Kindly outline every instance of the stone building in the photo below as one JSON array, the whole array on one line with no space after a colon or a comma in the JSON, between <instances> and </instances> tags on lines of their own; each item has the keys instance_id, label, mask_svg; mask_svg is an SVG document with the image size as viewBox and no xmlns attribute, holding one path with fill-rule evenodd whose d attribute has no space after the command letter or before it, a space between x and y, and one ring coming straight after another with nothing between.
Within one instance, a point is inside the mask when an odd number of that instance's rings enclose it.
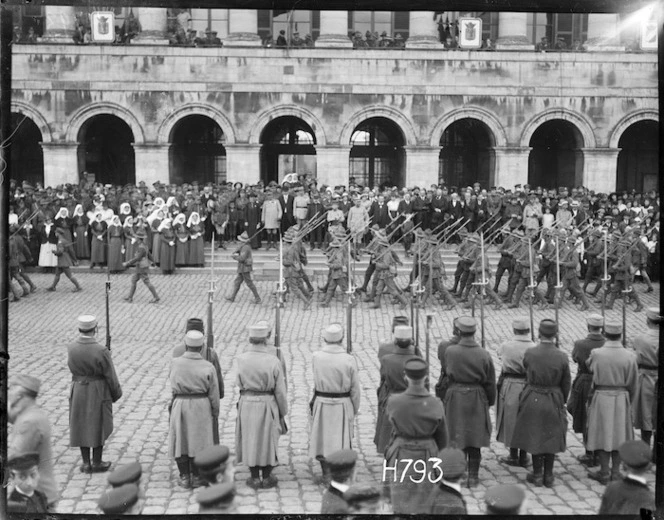
<instances>
[{"instance_id":1,"label":"stone building","mask_svg":"<svg viewBox=\"0 0 664 520\"><path fill-rule=\"evenodd\" d=\"M14 19L18 33L35 20L40 24L36 42L13 45L12 110L16 130L12 150L12 177L52 185L77 182L82 172L93 173L98 181L118 183L239 181L247 183L276 180L291 172L315 174L321 184L347 184L351 175L360 184L428 185L441 182L457 187L479 180L483 186L526 184L548 187L584 185L600 191L656 188L658 171L658 76L656 51L637 50L632 40L648 19L642 12L609 14L481 13L483 38L495 41L495 48L446 50L441 43L441 30L449 30L459 13L380 13L329 11L192 10L176 14L188 33L214 29L224 46L169 45L173 14L161 8L134 8L141 30L127 45L74 45L75 7L45 6L39 16L18 12ZM403 37L406 48L354 48L349 36L357 30ZM313 46L280 48L270 43L282 29L290 39L298 29L314 38ZM577 50L536 48L543 38ZM127 17L126 8L117 11L119 21Z\"/></svg>"}]
</instances>

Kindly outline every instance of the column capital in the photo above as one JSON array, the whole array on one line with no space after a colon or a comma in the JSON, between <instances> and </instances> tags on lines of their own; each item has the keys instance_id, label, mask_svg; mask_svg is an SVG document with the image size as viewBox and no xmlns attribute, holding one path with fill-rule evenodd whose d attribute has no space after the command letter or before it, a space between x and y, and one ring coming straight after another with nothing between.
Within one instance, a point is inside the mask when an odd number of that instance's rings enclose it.
<instances>
[{"instance_id":1,"label":"column capital","mask_svg":"<svg viewBox=\"0 0 664 520\"><path fill-rule=\"evenodd\" d=\"M507 154L512 154L529 153L532 149L532 147L512 146L505 146L501 147L497 146L493 148L494 152L498 153Z\"/></svg>"},{"instance_id":2,"label":"column capital","mask_svg":"<svg viewBox=\"0 0 664 520\"><path fill-rule=\"evenodd\" d=\"M599 147L601 148L579 148L578 150L582 151L586 155L616 155L622 150L620 148Z\"/></svg>"}]
</instances>

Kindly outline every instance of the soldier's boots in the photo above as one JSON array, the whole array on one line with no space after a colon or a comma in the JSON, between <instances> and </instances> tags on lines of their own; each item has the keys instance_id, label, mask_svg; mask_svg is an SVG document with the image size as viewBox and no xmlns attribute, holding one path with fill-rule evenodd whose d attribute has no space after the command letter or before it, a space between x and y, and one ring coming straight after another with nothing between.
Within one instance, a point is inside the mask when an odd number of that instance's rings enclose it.
<instances>
[{"instance_id":1,"label":"soldier's boots","mask_svg":"<svg viewBox=\"0 0 664 520\"><path fill-rule=\"evenodd\" d=\"M580 309L581 311L585 311L589 309L590 305L586 295L585 292L579 292L578 296L582 303L582 305Z\"/></svg>"},{"instance_id":2,"label":"soldier's boots","mask_svg":"<svg viewBox=\"0 0 664 520\"><path fill-rule=\"evenodd\" d=\"M600 469L597 471L587 473L589 478L598 482L604 485L608 484L611 476L609 468L611 453L607 451L601 450L596 451L597 458L599 459Z\"/></svg>"},{"instance_id":3,"label":"soldier's boots","mask_svg":"<svg viewBox=\"0 0 664 520\"><path fill-rule=\"evenodd\" d=\"M643 310L643 306L641 302L637 292L634 290L632 290L631 295L636 302L637 304L636 309L635 307L635 312L640 312Z\"/></svg>"},{"instance_id":4,"label":"soldier's boots","mask_svg":"<svg viewBox=\"0 0 664 520\"><path fill-rule=\"evenodd\" d=\"M553 468L555 461L555 454L545 454L544 456L543 481L543 485L548 488L552 488L554 486L555 478L553 474Z\"/></svg>"},{"instance_id":5,"label":"soldier's boots","mask_svg":"<svg viewBox=\"0 0 664 520\"><path fill-rule=\"evenodd\" d=\"M525 284L521 283L520 282L516 289L515 295L514 296L514 300L511 305L507 307L511 309L515 309L519 308L520 302L520 301L525 290Z\"/></svg>"},{"instance_id":6,"label":"soldier's boots","mask_svg":"<svg viewBox=\"0 0 664 520\"><path fill-rule=\"evenodd\" d=\"M598 460L594 452L587 451L584 455L578 457L577 460L583 465L587 467L596 467L598 464Z\"/></svg>"},{"instance_id":7,"label":"soldier's boots","mask_svg":"<svg viewBox=\"0 0 664 520\"><path fill-rule=\"evenodd\" d=\"M544 456L544 455L532 455L533 465L533 471L527 474L526 480L530 483L537 487L542 487L543 483Z\"/></svg>"},{"instance_id":8,"label":"soldier's boots","mask_svg":"<svg viewBox=\"0 0 664 520\"><path fill-rule=\"evenodd\" d=\"M504 305L502 301L498 295L497 292L492 290L487 286L487 293L492 301L494 302L495 306L495 310L499 310L504 308Z\"/></svg>"},{"instance_id":9,"label":"soldier's boots","mask_svg":"<svg viewBox=\"0 0 664 520\"><path fill-rule=\"evenodd\" d=\"M608 293L606 304L605 306L605 310L611 310L613 309L613 305L616 299L617 295L617 293L613 291L612 291Z\"/></svg>"},{"instance_id":10,"label":"soldier's boots","mask_svg":"<svg viewBox=\"0 0 664 520\"><path fill-rule=\"evenodd\" d=\"M468 488L473 488L479 486L479 469L481 461L481 455L476 455L468 457L468 477L467 484Z\"/></svg>"}]
</instances>

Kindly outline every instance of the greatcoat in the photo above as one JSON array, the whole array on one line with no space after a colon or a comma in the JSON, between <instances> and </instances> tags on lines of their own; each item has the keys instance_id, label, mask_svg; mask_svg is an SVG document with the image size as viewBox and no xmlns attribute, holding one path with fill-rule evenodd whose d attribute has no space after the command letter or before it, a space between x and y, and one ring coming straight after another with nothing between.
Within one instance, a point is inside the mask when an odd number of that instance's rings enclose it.
<instances>
[{"instance_id":1,"label":"greatcoat","mask_svg":"<svg viewBox=\"0 0 664 520\"><path fill-rule=\"evenodd\" d=\"M658 369L659 329L648 329L645 333L634 338L633 346L637 356L637 363L639 371L638 387L633 406L633 423L635 428L650 431L656 430L652 412L657 393Z\"/></svg>"}]
</instances>

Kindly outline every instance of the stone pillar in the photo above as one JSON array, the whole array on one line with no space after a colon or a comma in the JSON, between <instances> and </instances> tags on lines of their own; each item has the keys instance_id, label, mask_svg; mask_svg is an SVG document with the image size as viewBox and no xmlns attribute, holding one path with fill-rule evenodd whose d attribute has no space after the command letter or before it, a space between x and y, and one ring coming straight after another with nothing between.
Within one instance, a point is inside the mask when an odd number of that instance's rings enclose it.
<instances>
[{"instance_id":1,"label":"stone pillar","mask_svg":"<svg viewBox=\"0 0 664 520\"><path fill-rule=\"evenodd\" d=\"M138 45L168 45L169 42L167 34L167 8L137 8L137 18L141 26L141 31L136 37L132 39L131 43Z\"/></svg>"},{"instance_id":2,"label":"stone pillar","mask_svg":"<svg viewBox=\"0 0 664 520\"><path fill-rule=\"evenodd\" d=\"M45 31L42 38L42 42L55 43L73 43L73 37L76 31L76 19L75 8L72 6L45 6L45 12L46 18Z\"/></svg>"},{"instance_id":3,"label":"stone pillar","mask_svg":"<svg viewBox=\"0 0 664 520\"><path fill-rule=\"evenodd\" d=\"M348 186L349 178L349 170L350 146L316 146L317 167L316 169L317 173L318 187L325 185L329 186L342 185Z\"/></svg>"},{"instance_id":4,"label":"stone pillar","mask_svg":"<svg viewBox=\"0 0 664 520\"><path fill-rule=\"evenodd\" d=\"M261 39L257 33L258 31L257 11L249 9L229 9L229 35L224 41L224 46L231 47L260 47L262 43Z\"/></svg>"},{"instance_id":5,"label":"stone pillar","mask_svg":"<svg viewBox=\"0 0 664 520\"><path fill-rule=\"evenodd\" d=\"M423 49L442 48L443 46L439 39L437 24L434 19L434 11L410 11L410 21L409 36L406 42L406 48Z\"/></svg>"},{"instance_id":6,"label":"stone pillar","mask_svg":"<svg viewBox=\"0 0 664 520\"><path fill-rule=\"evenodd\" d=\"M169 145L157 144L133 144L135 159L136 184L143 180L148 187L158 181L165 184L170 184L169 173Z\"/></svg>"},{"instance_id":7,"label":"stone pillar","mask_svg":"<svg viewBox=\"0 0 664 520\"><path fill-rule=\"evenodd\" d=\"M44 168L44 187L50 186L54 187L60 184L65 184L69 183L77 185L79 181L79 172L77 151L78 147L77 143L62 142L52 143L41 143L43 152Z\"/></svg>"},{"instance_id":8,"label":"stone pillar","mask_svg":"<svg viewBox=\"0 0 664 520\"><path fill-rule=\"evenodd\" d=\"M527 35L527 21L528 13L508 12L499 12L498 38L496 41L496 50L513 50L517 51L526 50L534 50L534 44L529 41Z\"/></svg>"},{"instance_id":9,"label":"stone pillar","mask_svg":"<svg viewBox=\"0 0 664 520\"><path fill-rule=\"evenodd\" d=\"M584 148L579 150L583 153L584 162L583 173L583 178L579 184L582 184L595 192L608 193L615 191L617 184L617 172L619 148Z\"/></svg>"},{"instance_id":10,"label":"stone pillar","mask_svg":"<svg viewBox=\"0 0 664 520\"><path fill-rule=\"evenodd\" d=\"M229 144L225 146L226 151L227 181L255 184L260 180L260 151L261 145L257 144Z\"/></svg>"},{"instance_id":11,"label":"stone pillar","mask_svg":"<svg viewBox=\"0 0 664 520\"><path fill-rule=\"evenodd\" d=\"M531 147L494 147L495 161L495 170L494 180L489 179L492 186L500 186L512 189L514 185L519 184L523 185L528 183L528 163Z\"/></svg>"},{"instance_id":12,"label":"stone pillar","mask_svg":"<svg viewBox=\"0 0 664 520\"><path fill-rule=\"evenodd\" d=\"M618 14L608 13L610 14L596 14L590 13L588 21L588 38L584 44L584 48L589 51L621 52L625 50L624 46L619 43L619 29L618 31L619 18Z\"/></svg>"},{"instance_id":13,"label":"stone pillar","mask_svg":"<svg viewBox=\"0 0 664 520\"><path fill-rule=\"evenodd\" d=\"M406 171L405 186L410 187L417 186L421 188L428 189L433 184L438 184L439 159L440 153L440 147L429 147L410 146L405 147L406 161Z\"/></svg>"},{"instance_id":14,"label":"stone pillar","mask_svg":"<svg viewBox=\"0 0 664 520\"><path fill-rule=\"evenodd\" d=\"M352 43L348 35L348 11L330 11L322 10L320 13L320 34L315 43L315 47L352 48Z\"/></svg>"}]
</instances>

